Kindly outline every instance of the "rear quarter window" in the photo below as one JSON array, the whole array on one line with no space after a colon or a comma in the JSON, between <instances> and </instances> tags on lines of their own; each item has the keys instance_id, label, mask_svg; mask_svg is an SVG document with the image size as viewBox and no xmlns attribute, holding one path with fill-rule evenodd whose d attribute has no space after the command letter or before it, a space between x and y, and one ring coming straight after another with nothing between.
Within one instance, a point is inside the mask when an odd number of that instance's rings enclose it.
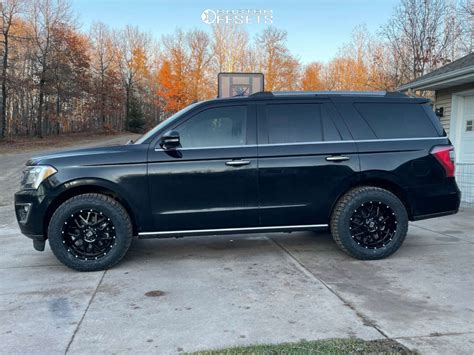
<instances>
[{"instance_id":1,"label":"rear quarter window","mask_svg":"<svg viewBox=\"0 0 474 355\"><path fill-rule=\"evenodd\" d=\"M422 105L409 103L355 103L354 106L373 132L376 137L380 139L401 138L435 137L439 136L439 132L425 111Z\"/></svg>"}]
</instances>

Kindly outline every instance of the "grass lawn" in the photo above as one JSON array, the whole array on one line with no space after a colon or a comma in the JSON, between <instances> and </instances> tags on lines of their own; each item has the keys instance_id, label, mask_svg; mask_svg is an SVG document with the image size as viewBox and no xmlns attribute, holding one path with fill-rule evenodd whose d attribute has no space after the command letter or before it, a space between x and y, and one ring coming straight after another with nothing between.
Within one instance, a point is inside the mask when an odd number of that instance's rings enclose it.
<instances>
[{"instance_id":1,"label":"grass lawn","mask_svg":"<svg viewBox=\"0 0 474 355\"><path fill-rule=\"evenodd\" d=\"M384 340L366 341L358 339L326 339L328 340L308 341L304 341L296 343L285 343L274 345L259 345L244 347L237 347L225 349L197 352L194 354L201 355L215 355L260 354L266 355L281 354L416 354L416 352L411 351L395 341L391 340Z\"/></svg>"}]
</instances>

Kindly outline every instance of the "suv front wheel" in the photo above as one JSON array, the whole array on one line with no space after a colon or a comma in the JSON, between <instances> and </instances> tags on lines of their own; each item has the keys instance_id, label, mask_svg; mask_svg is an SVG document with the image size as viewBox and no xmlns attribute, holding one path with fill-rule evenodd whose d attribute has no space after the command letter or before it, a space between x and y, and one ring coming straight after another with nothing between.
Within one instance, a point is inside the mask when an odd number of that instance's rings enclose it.
<instances>
[{"instance_id":1,"label":"suv front wheel","mask_svg":"<svg viewBox=\"0 0 474 355\"><path fill-rule=\"evenodd\" d=\"M50 247L55 255L62 263L71 268L80 271L96 271L110 268L119 262L124 256L130 247L132 239L132 225L129 215L123 206L111 197L96 193L89 193L72 197L59 206L51 218L48 228L48 235Z\"/></svg>"},{"instance_id":2,"label":"suv front wheel","mask_svg":"<svg viewBox=\"0 0 474 355\"><path fill-rule=\"evenodd\" d=\"M363 186L352 189L340 198L336 204L331 217L331 231L334 239L338 246L347 254L358 259L369 260L385 258L397 251L405 239L408 227L408 217L406 209L402 202L392 193L384 189L370 186Z\"/></svg>"}]
</instances>

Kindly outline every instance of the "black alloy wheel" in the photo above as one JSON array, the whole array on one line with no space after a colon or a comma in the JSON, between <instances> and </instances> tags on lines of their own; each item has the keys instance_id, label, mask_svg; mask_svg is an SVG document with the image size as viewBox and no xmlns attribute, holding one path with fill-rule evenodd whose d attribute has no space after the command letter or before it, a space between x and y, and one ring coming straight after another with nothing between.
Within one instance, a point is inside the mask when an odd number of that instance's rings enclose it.
<instances>
[{"instance_id":1,"label":"black alloy wheel","mask_svg":"<svg viewBox=\"0 0 474 355\"><path fill-rule=\"evenodd\" d=\"M339 248L349 255L358 259L367 260L381 259L389 256L399 249L406 237L408 228L408 212L402 201L392 192L382 188L373 186L359 186L350 190L338 200L331 215L330 226L332 235Z\"/></svg>"},{"instance_id":2,"label":"black alloy wheel","mask_svg":"<svg viewBox=\"0 0 474 355\"><path fill-rule=\"evenodd\" d=\"M63 236L63 243L70 254L77 258L85 260L93 259L96 260L107 255L107 254L114 245L116 237L115 232L115 227L109 217L102 212L93 209L83 210L82 209L70 215L70 217L65 221L61 232Z\"/></svg>"},{"instance_id":3,"label":"black alloy wheel","mask_svg":"<svg viewBox=\"0 0 474 355\"><path fill-rule=\"evenodd\" d=\"M110 268L118 263L124 256L131 245L133 234L133 226L129 215L123 205L112 197L97 193L87 193L72 197L61 204L53 214L49 222L47 235L51 249L57 258L65 265L75 270L82 271L96 271Z\"/></svg>"},{"instance_id":4,"label":"black alloy wheel","mask_svg":"<svg viewBox=\"0 0 474 355\"><path fill-rule=\"evenodd\" d=\"M357 208L355 210L350 219L350 224L351 236L357 243L359 245L368 249L375 249L384 247L392 241L397 229L397 219L394 212L390 206L380 201L372 201L363 203Z\"/></svg>"}]
</instances>

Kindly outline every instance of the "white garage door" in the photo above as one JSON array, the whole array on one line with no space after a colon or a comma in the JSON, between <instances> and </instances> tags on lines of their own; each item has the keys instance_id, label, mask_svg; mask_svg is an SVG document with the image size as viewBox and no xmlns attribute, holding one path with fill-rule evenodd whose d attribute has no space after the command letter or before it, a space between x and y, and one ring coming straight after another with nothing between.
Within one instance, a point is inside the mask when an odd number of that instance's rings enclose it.
<instances>
[{"instance_id":1,"label":"white garage door","mask_svg":"<svg viewBox=\"0 0 474 355\"><path fill-rule=\"evenodd\" d=\"M470 95L463 97L460 103L458 120L459 128L459 142L456 153L457 157L456 174L457 183L462 193L462 197L463 205L467 207L474 207L474 95Z\"/></svg>"},{"instance_id":2,"label":"white garage door","mask_svg":"<svg viewBox=\"0 0 474 355\"><path fill-rule=\"evenodd\" d=\"M465 96L463 102L461 125L460 147L459 158L459 162L466 163L474 163L474 95L472 96Z\"/></svg>"}]
</instances>

